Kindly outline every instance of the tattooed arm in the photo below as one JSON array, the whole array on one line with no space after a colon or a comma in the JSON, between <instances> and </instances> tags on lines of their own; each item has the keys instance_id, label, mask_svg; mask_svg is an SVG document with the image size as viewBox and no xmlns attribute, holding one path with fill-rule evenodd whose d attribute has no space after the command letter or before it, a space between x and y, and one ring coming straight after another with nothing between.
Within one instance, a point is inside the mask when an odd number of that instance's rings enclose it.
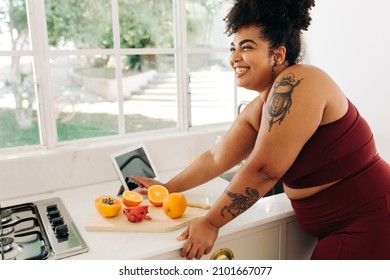
<instances>
[{"instance_id":1,"label":"tattooed arm","mask_svg":"<svg viewBox=\"0 0 390 280\"><path fill-rule=\"evenodd\" d=\"M328 104L339 102L345 97L335 98L331 95L335 92L334 86L325 73L315 69L299 66L294 66L281 73L275 82L270 92L266 96L254 146L244 164L236 174L226 190L209 211L206 216L193 222L187 230L180 236L179 240L187 239L182 250L182 256L189 258L199 258L211 251L213 245L217 237L220 228L247 210L269 190L273 187L276 183L291 166L304 145L320 124L329 122L342 116L343 112L339 111L337 117L332 110L332 106L327 107Z\"/></svg>"},{"instance_id":2,"label":"tattooed arm","mask_svg":"<svg viewBox=\"0 0 390 280\"><path fill-rule=\"evenodd\" d=\"M231 183L218 200L209 211L206 216L195 221L178 237L178 241L187 239L180 254L188 259L199 258L211 251L218 234L220 228L246 211L250 208L270 189L275 185L276 180L264 177L262 173L255 172L256 176L247 176L251 172L248 168L241 169L233 179ZM261 186L261 190L255 187L250 186Z\"/></svg>"},{"instance_id":3,"label":"tattooed arm","mask_svg":"<svg viewBox=\"0 0 390 280\"><path fill-rule=\"evenodd\" d=\"M271 131L272 126L276 123L281 124L284 119L289 111L292 104L292 94L295 87L299 85L302 79L296 81L294 74L289 74L282 77L280 81L276 82L274 87L274 91L268 103L267 110L269 126L269 131Z\"/></svg>"},{"instance_id":4,"label":"tattooed arm","mask_svg":"<svg viewBox=\"0 0 390 280\"><path fill-rule=\"evenodd\" d=\"M238 193L234 193L226 190L224 193L230 197L232 201L229 205L225 205L221 210L221 214L220 212L221 217L226 217L225 214L229 214L233 217L231 218L235 218L239 215L244 212L252 206L260 197L259 192L255 189L250 187L246 187L245 194Z\"/></svg>"},{"instance_id":5,"label":"tattooed arm","mask_svg":"<svg viewBox=\"0 0 390 280\"><path fill-rule=\"evenodd\" d=\"M274 186L277 180L272 178L268 178L265 173L256 169L254 165L248 164L248 159L243 166L234 177L228 187L205 216L193 222L177 239L186 241L180 254L188 259L199 258L211 251L218 234L220 228L246 211L250 208L269 190Z\"/></svg>"}]
</instances>

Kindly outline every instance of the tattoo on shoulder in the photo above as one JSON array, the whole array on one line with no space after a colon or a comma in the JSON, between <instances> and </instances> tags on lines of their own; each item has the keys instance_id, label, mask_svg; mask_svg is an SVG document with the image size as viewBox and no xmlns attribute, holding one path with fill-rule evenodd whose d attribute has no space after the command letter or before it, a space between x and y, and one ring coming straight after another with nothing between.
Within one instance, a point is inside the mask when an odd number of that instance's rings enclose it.
<instances>
[{"instance_id":1,"label":"tattoo on shoulder","mask_svg":"<svg viewBox=\"0 0 390 280\"><path fill-rule=\"evenodd\" d=\"M269 132L274 124L279 122L279 126L286 116L292 104L292 98L291 96L294 88L298 86L303 79L296 81L294 74L290 73L282 77L281 80L274 85L274 91L268 103L267 111L269 124Z\"/></svg>"},{"instance_id":2,"label":"tattoo on shoulder","mask_svg":"<svg viewBox=\"0 0 390 280\"><path fill-rule=\"evenodd\" d=\"M241 214L243 212L250 208L254 203L259 200L260 196L258 191L257 190L253 188L247 187L244 194L237 193L233 193L229 191L225 191L225 195L226 193L232 200L231 204L226 206L221 209L221 216L225 218L225 212L231 214L234 218Z\"/></svg>"}]
</instances>

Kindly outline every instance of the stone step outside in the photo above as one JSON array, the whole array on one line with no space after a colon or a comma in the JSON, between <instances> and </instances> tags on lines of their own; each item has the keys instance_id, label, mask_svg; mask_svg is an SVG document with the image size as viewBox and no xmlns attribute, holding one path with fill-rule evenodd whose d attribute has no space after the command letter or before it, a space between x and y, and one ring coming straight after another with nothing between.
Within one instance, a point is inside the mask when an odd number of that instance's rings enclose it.
<instances>
[{"instance_id":1,"label":"stone step outside","mask_svg":"<svg viewBox=\"0 0 390 280\"><path fill-rule=\"evenodd\" d=\"M232 91L234 81L232 79L232 73L228 72L214 72L212 73L195 73L191 74L191 79L190 88L192 96L192 100L208 101L212 100L221 101ZM130 97L126 100L170 101L177 101L177 90L176 79L174 73L158 73L149 81L147 85L143 86L140 90L132 92Z\"/></svg>"}]
</instances>

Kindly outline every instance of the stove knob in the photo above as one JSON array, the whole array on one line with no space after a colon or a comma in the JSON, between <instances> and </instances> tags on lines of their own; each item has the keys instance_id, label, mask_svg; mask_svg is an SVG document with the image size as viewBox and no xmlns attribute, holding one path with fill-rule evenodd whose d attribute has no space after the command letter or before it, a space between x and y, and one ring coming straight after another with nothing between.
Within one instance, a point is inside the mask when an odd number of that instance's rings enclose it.
<instances>
[{"instance_id":1,"label":"stove knob","mask_svg":"<svg viewBox=\"0 0 390 280\"><path fill-rule=\"evenodd\" d=\"M60 215L60 211L58 210L53 210L55 211L51 211L47 213L48 218L50 219L48 220L53 220L51 219L55 218L62 216Z\"/></svg>"},{"instance_id":2,"label":"stove knob","mask_svg":"<svg viewBox=\"0 0 390 280\"><path fill-rule=\"evenodd\" d=\"M55 234L57 238L61 238L66 237L69 235L69 230L66 224L62 224L64 225L60 225L56 227L55 228Z\"/></svg>"},{"instance_id":3,"label":"stove knob","mask_svg":"<svg viewBox=\"0 0 390 280\"><path fill-rule=\"evenodd\" d=\"M46 211L49 212L53 211L58 210L57 204L51 204L46 207Z\"/></svg>"},{"instance_id":4,"label":"stove knob","mask_svg":"<svg viewBox=\"0 0 390 280\"><path fill-rule=\"evenodd\" d=\"M51 223L53 227L54 228L58 226L63 225L64 223L63 217L55 217L57 218L53 218L51 221Z\"/></svg>"}]
</instances>

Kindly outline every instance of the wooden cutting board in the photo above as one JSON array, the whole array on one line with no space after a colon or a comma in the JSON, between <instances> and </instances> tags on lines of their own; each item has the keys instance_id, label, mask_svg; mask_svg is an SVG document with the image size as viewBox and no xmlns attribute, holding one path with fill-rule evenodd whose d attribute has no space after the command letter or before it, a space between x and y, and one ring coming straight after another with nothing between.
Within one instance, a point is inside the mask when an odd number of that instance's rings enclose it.
<instances>
[{"instance_id":1,"label":"wooden cutting board","mask_svg":"<svg viewBox=\"0 0 390 280\"><path fill-rule=\"evenodd\" d=\"M148 211L149 211L148 215L152 220L144 220L138 223L132 223L128 221L126 216L123 213L124 207L122 210L117 216L108 218L103 217L96 212L87 223L85 227L87 231L104 231L127 232L164 232L176 230L186 226L194 219L204 216L208 210L200 209L202 208L187 207L185 213L180 218L172 219L165 215L161 207L156 207L149 204Z\"/></svg>"}]
</instances>

